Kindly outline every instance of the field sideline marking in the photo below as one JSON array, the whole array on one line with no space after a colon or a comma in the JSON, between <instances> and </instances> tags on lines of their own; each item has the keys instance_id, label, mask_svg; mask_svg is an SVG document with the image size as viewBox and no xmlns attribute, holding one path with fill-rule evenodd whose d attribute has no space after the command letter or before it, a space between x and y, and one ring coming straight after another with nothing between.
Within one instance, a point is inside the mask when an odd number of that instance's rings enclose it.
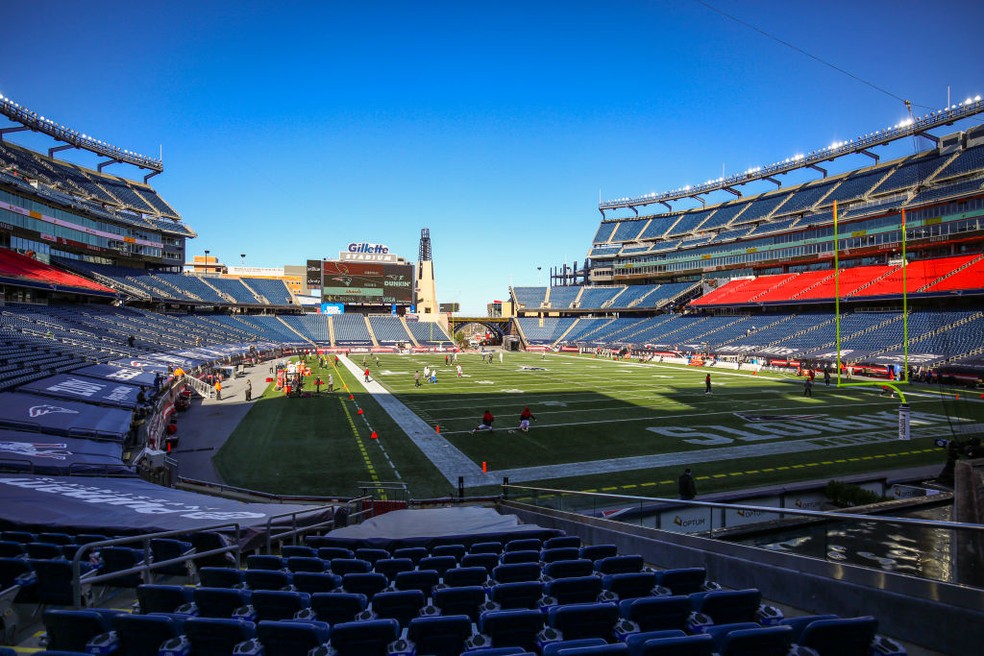
<instances>
[{"instance_id":1,"label":"field sideline marking","mask_svg":"<svg viewBox=\"0 0 984 656\"><path fill-rule=\"evenodd\" d=\"M368 453L350 412L347 406L342 398L338 396L338 400L342 407L363 458L368 471L374 483L379 483L380 481L370 457Z\"/></svg>"},{"instance_id":2,"label":"field sideline marking","mask_svg":"<svg viewBox=\"0 0 984 656\"><path fill-rule=\"evenodd\" d=\"M778 469L801 468L806 468L834 464L834 461L825 460L820 462L803 463L789 467L767 468L759 470L749 470L711 475L697 476L694 480L706 480L753 475ZM938 451L938 448L925 448L886 454L875 454L854 459L859 461L886 458L890 458L934 452ZM601 488L601 491L609 491L621 489L633 489L639 487L650 487L676 484L674 480L661 480L661 481L634 483L618 486ZM586 489L581 491L590 493L600 491L597 489Z\"/></svg>"}]
</instances>

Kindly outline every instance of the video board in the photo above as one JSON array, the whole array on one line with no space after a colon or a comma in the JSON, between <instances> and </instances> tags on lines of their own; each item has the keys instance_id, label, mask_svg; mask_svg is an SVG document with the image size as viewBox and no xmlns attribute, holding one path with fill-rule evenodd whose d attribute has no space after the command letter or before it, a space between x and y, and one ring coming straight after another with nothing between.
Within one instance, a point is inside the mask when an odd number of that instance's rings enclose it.
<instances>
[{"instance_id":1,"label":"video board","mask_svg":"<svg viewBox=\"0 0 984 656\"><path fill-rule=\"evenodd\" d=\"M410 264L393 264L369 262L335 261L322 261L322 302L334 302L384 305L395 304L408 305L413 303L414 281L414 267Z\"/></svg>"}]
</instances>

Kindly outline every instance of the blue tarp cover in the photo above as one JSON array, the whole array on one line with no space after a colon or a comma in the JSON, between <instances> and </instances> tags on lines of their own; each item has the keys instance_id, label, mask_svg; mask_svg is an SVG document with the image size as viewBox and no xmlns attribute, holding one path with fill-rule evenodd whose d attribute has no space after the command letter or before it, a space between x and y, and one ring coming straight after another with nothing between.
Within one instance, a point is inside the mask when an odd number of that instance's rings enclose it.
<instances>
[{"instance_id":1,"label":"blue tarp cover","mask_svg":"<svg viewBox=\"0 0 984 656\"><path fill-rule=\"evenodd\" d=\"M138 478L101 478L0 474L0 520L21 527L43 527L47 530L67 530L115 535L185 529L192 532L223 523L237 523L241 526L240 543L246 546L255 543L273 516L304 511L296 520L299 527L330 519L333 508L290 504L248 503L158 486ZM290 527L290 519L274 520L273 527Z\"/></svg>"},{"instance_id":2,"label":"blue tarp cover","mask_svg":"<svg viewBox=\"0 0 984 656\"><path fill-rule=\"evenodd\" d=\"M365 521L358 525L336 529L327 534L325 544L385 547L394 543L407 546L421 545L426 546L436 541L444 543L458 541L472 543L476 541L517 539L524 537L542 538L560 534L560 531L529 524L521 524L516 515L501 515L495 509L472 506L461 506L448 508L401 510L393 511Z\"/></svg>"},{"instance_id":3,"label":"blue tarp cover","mask_svg":"<svg viewBox=\"0 0 984 656\"><path fill-rule=\"evenodd\" d=\"M112 406L131 409L137 406L138 386L71 374L59 374L20 386L18 390L65 399L71 399L99 405Z\"/></svg>"},{"instance_id":4,"label":"blue tarp cover","mask_svg":"<svg viewBox=\"0 0 984 656\"><path fill-rule=\"evenodd\" d=\"M153 386L155 379L155 373L137 368L106 364L97 364L72 371L71 373L99 379L103 379L135 385Z\"/></svg>"},{"instance_id":5,"label":"blue tarp cover","mask_svg":"<svg viewBox=\"0 0 984 656\"><path fill-rule=\"evenodd\" d=\"M58 475L93 473L102 473L111 475L134 474L133 469L122 463L122 443L114 441L101 441L0 429L0 465L6 472L12 469L23 470L35 474Z\"/></svg>"},{"instance_id":6,"label":"blue tarp cover","mask_svg":"<svg viewBox=\"0 0 984 656\"><path fill-rule=\"evenodd\" d=\"M128 410L98 406L80 402L64 400L21 392L2 392L0 396L0 426L22 430L77 437L95 437L122 441L129 432L132 412Z\"/></svg>"}]
</instances>

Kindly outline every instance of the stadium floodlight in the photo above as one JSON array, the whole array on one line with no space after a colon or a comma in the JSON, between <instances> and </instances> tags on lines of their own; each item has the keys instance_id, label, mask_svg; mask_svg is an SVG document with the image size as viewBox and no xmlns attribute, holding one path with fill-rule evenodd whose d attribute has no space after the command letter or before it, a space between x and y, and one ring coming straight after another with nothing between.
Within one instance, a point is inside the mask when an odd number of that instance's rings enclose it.
<instances>
[{"instance_id":1,"label":"stadium floodlight","mask_svg":"<svg viewBox=\"0 0 984 656\"><path fill-rule=\"evenodd\" d=\"M822 162L851 154L862 154L873 146L884 145L906 137L919 135L931 130L984 112L984 100L978 95L973 100L932 112L916 119L908 119L895 126L877 130L862 137L836 142L831 146L812 151L805 156L800 155L762 167L754 174L741 173L736 175L709 180L705 183L688 188L633 198L621 198L600 203L599 208L604 218L606 210L632 208L682 199L749 183L804 168L810 168Z\"/></svg>"}]
</instances>

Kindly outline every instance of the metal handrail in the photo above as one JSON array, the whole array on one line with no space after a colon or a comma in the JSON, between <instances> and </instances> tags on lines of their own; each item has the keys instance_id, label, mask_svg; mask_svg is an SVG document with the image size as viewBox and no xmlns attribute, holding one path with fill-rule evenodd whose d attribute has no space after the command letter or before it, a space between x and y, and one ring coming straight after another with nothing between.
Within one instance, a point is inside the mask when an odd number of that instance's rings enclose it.
<instances>
[{"instance_id":1,"label":"metal handrail","mask_svg":"<svg viewBox=\"0 0 984 656\"><path fill-rule=\"evenodd\" d=\"M137 536L110 539L81 545L72 559L72 591L73 607L82 608L82 585L81 564L82 556L98 548L139 542L143 543L145 557L143 563L135 567L86 577L84 582L89 585L135 573L149 571L173 564L212 555L235 552L237 561L239 561L241 527L239 523L225 523L198 528L191 531L184 529L172 530ZM201 552L194 552L177 558L156 562L151 562L150 540L198 532L214 532L224 528L234 528L234 540L231 545Z\"/></svg>"},{"instance_id":2,"label":"metal handrail","mask_svg":"<svg viewBox=\"0 0 984 656\"><path fill-rule=\"evenodd\" d=\"M599 497L613 500L656 503L663 503L680 506L695 506L713 509L744 510L755 512L765 512L823 519L859 520L936 528L943 528L984 532L984 524L890 516L864 515L832 511L821 511L740 504L706 501L672 499L657 497L564 490L508 484L502 484L504 498L509 499L508 490L520 490L557 495L591 497Z\"/></svg>"},{"instance_id":3,"label":"metal handrail","mask_svg":"<svg viewBox=\"0 0 984 656\"><path fill-rule=\"evenodd\" d=\"M324 527L334 527L334 521L333 506L318 506L307 509L287 512L269 516L266 525L266 553L272 553L272 546L274 541L283 542L285 538L293 538L296 545L296 536ZM326 509L332 511L332 517L327 520L304 526L299 528L297 522L299 516L318 511L322 511ZM281 533L274 534L273 522L277 519L289 517L291 521L291 528Z\"/></svg>"}]
</instances>

